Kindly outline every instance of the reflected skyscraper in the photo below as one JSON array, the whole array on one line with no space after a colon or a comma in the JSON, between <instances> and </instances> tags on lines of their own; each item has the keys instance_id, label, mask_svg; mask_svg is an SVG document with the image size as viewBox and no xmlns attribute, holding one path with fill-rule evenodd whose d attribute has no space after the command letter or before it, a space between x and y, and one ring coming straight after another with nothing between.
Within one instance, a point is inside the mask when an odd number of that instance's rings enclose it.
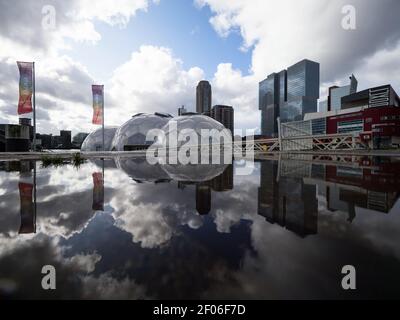
<instances>
[{"instance_id":1,"label":"reflected skyscraper","mask_svg":"<svg viewBox=\"0 0 400 320\"><path fill-rule=\"evenodd\" d=\"M201 215L208 215L211 209L211 188L207 185L201 184L197 184L196 187L196 208L197 212Z\"/></svg>"},{"instance_id":2,"label":"reflected skyscraper","mask_svg":"<svg viewBox=\"0 0 400 320\"><path fill-rule=\"evenodd\" d=\"M302 178L281 175L278 171L278 162L261 162L260 182L260 186L258 194L258 214L266 218L267 221L273 224L276 223L302 237L309 235L316 234L318 229L318 205L316 195L316 186L312 185L306 184Z\"/></svg>"},{"instance_id":3,"label":"reflected skyscraper","mask_svg":"<svg viewBox=\"0 0 400 320\"><path fill-rule=\"evenodd\" d=\"M308 60L303 60L286 69L278 73L272 73L264 80L259 83L259 110L261 110L261 127L262 135L272 137L276 137L278 133L277 119L279 116L282 122L286 122L302 120L306 113L316 112L318 108L317 103L319 97L320 69L318 63Z\"/></svg>"},{"instance_id":4,"label":"reflected skyscraper","mask_svg":"<svg viewBox=\"0 0 400 320\"><path fill-rule=\"evenodd\" d=\"M184 190L187 185L191 185L195 184L195 194L196 208L197 212L201 215L205 215L209 214L212 206L211 199L212 191L217 192L225 192L233 189L233 178L234 174L233 165L228 165L222 173L211 180L202 182L178 181L178 188Z\"/></svg>"}]
</instances>

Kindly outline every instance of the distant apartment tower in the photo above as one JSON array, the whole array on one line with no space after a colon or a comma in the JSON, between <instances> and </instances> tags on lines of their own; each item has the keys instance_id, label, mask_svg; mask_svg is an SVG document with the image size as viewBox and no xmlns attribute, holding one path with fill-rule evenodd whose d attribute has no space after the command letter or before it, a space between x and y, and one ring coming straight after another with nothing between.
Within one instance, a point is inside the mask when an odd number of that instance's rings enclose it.
<instances>
[{"instance_id":1,"label":"distant apartment tower","mask_svg":"<svg viewBox=\"0 0 400 320\"><path fill-rule=\"evenodd\" d=\"M282 122L288 122L302 120L305 114L311 112L316 112L318 108L319 89L320 79L320 68L318 63L308 60L303 60L278 73L272 73L264 80L259 83L259 110L261 110L261 127L262 135L273 137L278 136L278 130L277 119L279 116Z\"/></svg>"},{"instance_id":2,"label":"distant apartment tower","mask_svg":"<svg viewBox=\"0 0 400 320\"><path fill-rule=\"evenodd\" d=\"M209 114L211 110L212 96L212 91L210 83L208 81L202 80L204 81L200 81L196 89L196 111L199 115L204 113Z\"/></svg>"},{"instance_id":3,"label":"distant apartment tower","mask_svg":"<svg viewBox=\"0 0 400 320\"><path fill-rule=\"evenodd\" d=\"M181 116L187 113L187 110L183 104L182 107L178 108L178 116Z\"/></svg>"},{"instance_id":4,"label":"distant apartment tower","mask_svg":"<svg viewBox=\"0 0 400 320\"><path fill-rule=\"evenodd\" d=\"M220 105L215 105L212 109L210 114L212 118L224 125L225 127L231 131L232 135L234 134L234 110L232 106Z\"/></svg>"}]
</instances>

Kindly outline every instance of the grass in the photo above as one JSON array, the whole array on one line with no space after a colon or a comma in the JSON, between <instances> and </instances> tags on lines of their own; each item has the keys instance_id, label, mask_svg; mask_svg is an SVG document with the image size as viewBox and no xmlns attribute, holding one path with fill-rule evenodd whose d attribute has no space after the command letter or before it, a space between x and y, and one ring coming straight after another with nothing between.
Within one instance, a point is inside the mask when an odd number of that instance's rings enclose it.
<instances>
[{"instance_id":1,"label":"grass","mask_svg":"<svg viewBox=\"0 0 400 320\"><path fill-rule=\"evenodd\" d=\"M42 167L46 168L52 166L56 167L56 168L64 165L72 163L72 164L75 168L79 168L85 161L85 160L81 155L80 153L73 153L72 158L68 159L58 156L43 155L41 158L42 163Z\"/></svg>"},{"instance_id":2,"label":"grass","mask_svg":"<svg viewBox=\"0 0 400 320\"><path fill-rule=\"evenodd\" d=\"M72 163L74 167L79 168L85 161L85 160L81 155L79 152L78 153L74 153L74 155L72 157Z\"/></svg>"},{"instance_id":3,"label":"grass","mask_svg":"<svg viewBox=\"0 0 400 320\"><path fill-rule=\"evenodd\" d=\"M41 157L42 165L42 167L46 168L52 166L58 167L63 165L65 164L65 160L61 157L57 156L51 156L45 155Z\"/></svg>"}]
</instances>

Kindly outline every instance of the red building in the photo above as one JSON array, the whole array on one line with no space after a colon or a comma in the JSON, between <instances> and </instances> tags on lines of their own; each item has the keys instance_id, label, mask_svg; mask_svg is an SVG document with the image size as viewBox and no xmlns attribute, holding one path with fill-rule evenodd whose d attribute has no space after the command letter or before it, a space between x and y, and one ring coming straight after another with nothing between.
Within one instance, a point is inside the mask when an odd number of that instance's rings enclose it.
<instances>
[{"instance_id":1,"label":"red building","mask_svg":"<svg viewBox=\"0 0 400 320\"><path fill-rule=\"evenodd\" d=\"M342 109L337 111L332 111L321 113L316 113L306 114L304 121L311 121L311 128L313 135L322 134L332 134L349 133L358 134L361 140L367 144L371 148L377 149L391 147L400 147L400 98L390 85L386 85L361 91L342 98Z\"/></svg>"}]
</instances>

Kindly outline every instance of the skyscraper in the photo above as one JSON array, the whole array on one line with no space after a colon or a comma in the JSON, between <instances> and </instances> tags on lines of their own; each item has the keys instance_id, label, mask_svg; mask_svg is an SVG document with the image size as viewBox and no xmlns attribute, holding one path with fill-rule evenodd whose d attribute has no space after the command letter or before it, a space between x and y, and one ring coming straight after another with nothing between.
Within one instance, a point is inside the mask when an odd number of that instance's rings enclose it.
<instances>
[{"instance_id":1,"label":"skyscraper","mask_svg":"<svg viewBox=\"0 0 400 320\"><path fill-rule=\"evenodd\" d=\"M187 113L187 111L184 105L181 106L183 107L178 108L178 116L181 116Z\"/></svg>"},{"instance_id":2,"label":"skyscraper","mask_svg":"<svg viewBox=\"0 0 400 320\"><path fill-rule=\"evenodd\" d=\"M286 69L278 73L273 73L259 83L259 108L261 111L261 122L262 134L267 136L276 137L278 133L277 119L279 116L282 122L286 122L302 120L305 113L313 112L317 112L317 101L319 97L319 83L320 79L319 72L319 64L309 60L303 60Z\"/></svg>"},{"instance_id":3,"label":"skyscraper","mask_svg":"<svg viewBox=\"0 0 400 320\"><path fill-rule=\"evenodd\" d=\"M221 105L216 105L212 108L210 116L214 119L222 124L228 129L231 131L232 135L234 134L234 111L233 107L229 106Z\"/></svg>"},{"instance_id":4,"label":"skyscraper","mask_svg":"<svg viewBox=\"0 0 400 320\"><path fill-rule=\"evenodd\" d=\"M199 114L207 113L209 114L211 110L212 94L211 86L209 82L204 80L200 81L196 89L196 112Z\"/></svg>"}]
</instances>

